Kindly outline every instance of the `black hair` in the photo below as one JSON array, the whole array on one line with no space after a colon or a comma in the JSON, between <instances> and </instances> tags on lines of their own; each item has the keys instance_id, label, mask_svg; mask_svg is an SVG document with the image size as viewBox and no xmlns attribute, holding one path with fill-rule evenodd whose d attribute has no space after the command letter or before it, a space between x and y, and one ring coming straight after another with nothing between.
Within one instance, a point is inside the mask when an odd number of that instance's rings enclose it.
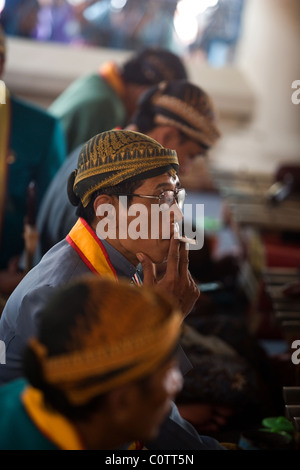
<instances>
[{"instance_id":1,"label":"black hair","mask_svg":"<svg viewBox=\"0 0 300 470\"><path fill-rule=\"evenodd\" d=\"M52 408L72 420L79 420L86 419L96 411L102 407L105 400L105 394L96 396L83 405L72 405L64 392L56 387L48 383L44 377L40 362L33 349L28 346L25 349L23 356L23 367L24 373L30 384L34 387L38 389L43 393L44 401L44 405Z\"/></svg>"},{"instance_id":2,"label":"black hair","mask_svg":"<svg viewBox=\"0 0 300 470\"><path fill-rule=\"evenodd\" d=\"M90 226L95 217L94 202L96 198L100 195L104 194L111 195L117 195L121 194L125 195L134 193L137 188L143 184L144 180L128 180L130 181L125 181L117 185L110 187L106 188L102 188L96 191L92 194L91 199L86 207L84 207L81 201L78 204L76 211L76 215L84 219ZM130 203L132 198L129 195L127 200L130 205Z\"/></svg>"},{"instance_id":3,"label":"black hair","mask_svg":"<svg viewBox=\"0 0 300 470\"><path fill-rule=\"evenodd\" d=\"M72 342L70 336L72 328L78 317L82 316L85 311L88 294L88 287L82 283L75 286L65 286L61 290L56 292L49 300L42 311L38 339L47 349L48 357L56 356L70 351ZM25 349L23 357L23 367L24 373L31 385L43 392L45 404L52 407L67 417L74 419L84 419L92 413L102 405L106 395L96 397L92 399L85 405L75 406L70 403L64 392L48 383L44 377L40 363L33 349L29 345Z\"/></svg>"},{"instance_id":4,"label":"black hair","mask_svg":"<svg viewBox=\"0 0 300 470\"><path fill-rule=\"evenodd\" d=\"M184 64L180 57L165 48L152 47L144 49L131 59L128 60L123 66L121 73L125 82L134 83L142 85L149 85L149 86L157 84L164 80L185 79L187 78L187 72Z\"/></svg>"}]
</instances>

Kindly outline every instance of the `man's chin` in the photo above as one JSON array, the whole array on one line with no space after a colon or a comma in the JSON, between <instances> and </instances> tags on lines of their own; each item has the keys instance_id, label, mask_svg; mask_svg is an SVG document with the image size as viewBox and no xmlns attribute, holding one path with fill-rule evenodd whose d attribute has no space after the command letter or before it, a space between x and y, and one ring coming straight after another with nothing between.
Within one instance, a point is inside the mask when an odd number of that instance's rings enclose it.
<instances>
[{"instance_id":1,"label":"man's chin","mask_svg":"<svg viewBox=\"0 0 300 470\"><path fill-rule=\"evenodd\" d=\"M170 243L170 239L164 239L166 240L161 240L159 245L155 248L152 247L151 251L150 253L150 249L148 253L145 249L144 253L151 259L152 263L156 264L160 264L168 262L167 261Z\"/></svg>"}]
</instances>

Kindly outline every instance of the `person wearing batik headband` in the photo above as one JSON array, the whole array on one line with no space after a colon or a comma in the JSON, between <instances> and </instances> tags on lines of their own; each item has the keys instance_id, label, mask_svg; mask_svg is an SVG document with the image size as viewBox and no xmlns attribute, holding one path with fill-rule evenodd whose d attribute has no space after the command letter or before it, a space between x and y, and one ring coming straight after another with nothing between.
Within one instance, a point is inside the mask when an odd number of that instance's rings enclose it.
<instances>
[{"instance_id":1,"label":"person wearing batik headband","mask_svg":"<svg viewBox=\"0 0 300 470\"><path fill-rule=\"evenodd\" d=\"M178 170L180 178L184 177L194 159L200 155L205 155L216 143L220 135L216 113L211 99L205 91L187 80L162 81L159 85L154 85L141 97L137 107L138 109L126 129L141 132L156 140L166 148L171 148L175 150L180 164ZM82 144L68 156L67 160L56 176L43 201L43 205L37 216L37 225L39 233L39 240L34 259L35 265L41 258L53 245L66 236L76 221L77 217L66 193L61 194L60 188L65 186L71 171L76 167Z\"/></svg>"},{"instance_id":2,"label":"person wearing batik headband","mask_svg":"<svg viewBox=\"0 0 300 470\"><path fill-rule=\"evenodd\" d=\"M84 208L89 204L92 194L101 189L114 187L125 181L130 182L144 180L168 172L176 179L178 168L178 161L176 151L165 148L156 141L140 133L129 131L112 130L108 132L100 134L96 136L83 146L78 158L77 169L71 174L68 189L69 198L74 205L81 203Z\"/></svg>"},{"instance_id":3,"label":"person wearing batik headband","mask_svg":"<svg viewBox=\"0 0 300 470\"><path fill-rule=\"evenodd\" d=\"M138 103L137 110L127 128L138 131L157 139L163 146L170 145L176 150L180 166L180 176L185 175L190 168L193 160L198 156L205 156L209 150L215 145L221 135L218 125L218 119L215 107L212 99L203 89L186 80L174 80L162 82L152 87L142 95Z\"/></svg>"},{"instance_id":4,"label":"person wearing batik headband","mask_svg":"<svg viewBox=\"0 0 300 470\"><path fill-rule=\"evenodd\" d=\"M68 153L84 143L95 135L118 126L123 128L127 125L136 109L138 99L148 88L164 80L187 79L187 73L184 63L179 56L168 50L157 47L148 47L134 54L121 64L114 61L104 62L95 73L86 74L78 78L67 87L53 102L48 109L56 117L60 119L63 125L67 141L67 149Z\"/></svg>"},{"instance_id":5,"label":"person wearing batik headband","mask_svg":"<svg viewBox=\"0 0 300 470\"><path fill-rule=\"evenodd\" d=\"M46 450L50 449L71 450L142 449L144 442L156 437L160 426L172 407L172 402L181 388L182 378L176 357L181 328L181 313L177 310L172 298L153 287L131 288L125 280L120 280L117 284L112 280L99 278L90 274L68 284L57 291L49 298L41 312L41 319L37 334L30 339L24 353L24 379L14 381L0 388L0 449L5 450Z\"/></svg>"},{"instance_id":6,"label":"person wearing batik headband","mask_svg":"<svg viewBox=\"0 0 300 470\"><path fill-rule=\"evenodd\" d=\"M77 168L71 173L68 184L68 192L72 203L78 205L78 220L65 238L49 250L38 264L28 272L9 298L0 318L0 338L7 344L5 368L0 368L0 381L5 382L22 375L21 359L24 346L29 338L34 334L44 305L51 293L65 283L84 274L92 273L103 278L109 278L116 282L124 276L134 289L141 283L137 271L140 261L143 267L143 285L155 285L174 296L174 300L182 313L182 318L189 313L199 296L199 291L188 270L188 251L185 244L174 238L175 220L183 216L177 203L182 202L183 191L179 190L179 181L177 176L178 162L176 151L167 149L153 139L143 134L125 130L112 130L97 135L88 141L83 147L78 160ZM188 422L182 419L175 404L171 412L162 425L158 437L152 441L147 443L147 447L154 449L182 448L187 449L222 449L218 442L205 436L200 436ZM151 219L151 204L158 208L162 204L173 206L168 223L171 237L163 239L160 232L158 238L132 238L126 234L124 238L118 237L120 226L125 222L127 229L132 218L119 199L120 195L127 195L128 211L133 203L146 209L146 216ZM105 216L101 215L101 207L104 203L105 211L115 211L116 237L102 238L97 237L97 226ZM167 265L165 276L157 282L154 275L153 263L161 262L165 258ZM182 349L179 349L180 366L183 373L190 369L190 364ZM116 326L119 317L115 315ZM143 307L140 315L144 314Z\"/></svg>"}]
</instances>

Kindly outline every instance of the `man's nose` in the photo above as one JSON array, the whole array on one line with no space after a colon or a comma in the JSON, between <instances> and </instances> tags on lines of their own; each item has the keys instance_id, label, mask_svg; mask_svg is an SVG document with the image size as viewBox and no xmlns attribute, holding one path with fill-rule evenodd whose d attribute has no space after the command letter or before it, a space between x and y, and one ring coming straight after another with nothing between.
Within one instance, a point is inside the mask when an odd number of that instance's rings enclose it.
<instances>
[{"instance_id":1,"label":"man's nose","mask_svg":"<svg viewBox=\"0 0 300 470\"><path fill-rule=\"evenodd\" d=\"M174 203L172 207L174 216L174 222L178 222L178 223L182 221L183 219L183 213L181 209L179 207L177 203L175 205Z\"/></svg>"}]
</instances>

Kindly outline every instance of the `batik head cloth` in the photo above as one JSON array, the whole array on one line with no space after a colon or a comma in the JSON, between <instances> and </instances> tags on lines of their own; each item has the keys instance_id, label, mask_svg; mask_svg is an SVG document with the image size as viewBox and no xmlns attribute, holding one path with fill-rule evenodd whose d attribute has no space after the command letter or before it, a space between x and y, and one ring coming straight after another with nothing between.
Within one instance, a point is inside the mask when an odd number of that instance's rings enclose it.
<instances>
[{"instance_id":1,"label":"batik head cloth","mask_svg":"<svg viewBox=\"0 0 300 470\"><path fill-rule=\"evenodd\" d=\"M77 169L74 174L73 191L81 201L85 208L88 204L92 194L96 191L102 188L112 187L126 180L146 179L168 171L178 172L178 160L176 151L165 148L155 140L143 134L136 132L124 130L111 130L97 135L90 139L83 147L79 155Z\"/></svg>"},{"instance_id":2,"label":"batik head cloth","mask_svg":"<svg viewBox=\"0 0 300 470\"><path fill-rule=\"evenodd\" d=\"M40 337L31 341L31 347L35 352L41 366L44 379L47 383L63 391L71 403L78 405L84 404L94 397L109 391L122 385L146 376L155 371L175 350L181 330L182 316L170 298L153 287L132 287L123 279L117 283L111 280L90 275L61 290L43 312Z\"/></svg>"},{"instance_id":3,"label":"batik head cloth","mask_svg":"<svg viewBox=\"0 0 300 470\"><path fill-rule=\"evenodd\" d=\"M151 88L141 96L138 106L138 110L132 121L140 127L139 122L152 123L152 125L168 125L179 129L184 134L193 140L198 142L208 148L212 147L220 136L220 131L218 127L216 110L213 102L209 95L202 89L194 84L186 80L174 80L172 81L165 81Z\"/></svg>"}]
</instances>

